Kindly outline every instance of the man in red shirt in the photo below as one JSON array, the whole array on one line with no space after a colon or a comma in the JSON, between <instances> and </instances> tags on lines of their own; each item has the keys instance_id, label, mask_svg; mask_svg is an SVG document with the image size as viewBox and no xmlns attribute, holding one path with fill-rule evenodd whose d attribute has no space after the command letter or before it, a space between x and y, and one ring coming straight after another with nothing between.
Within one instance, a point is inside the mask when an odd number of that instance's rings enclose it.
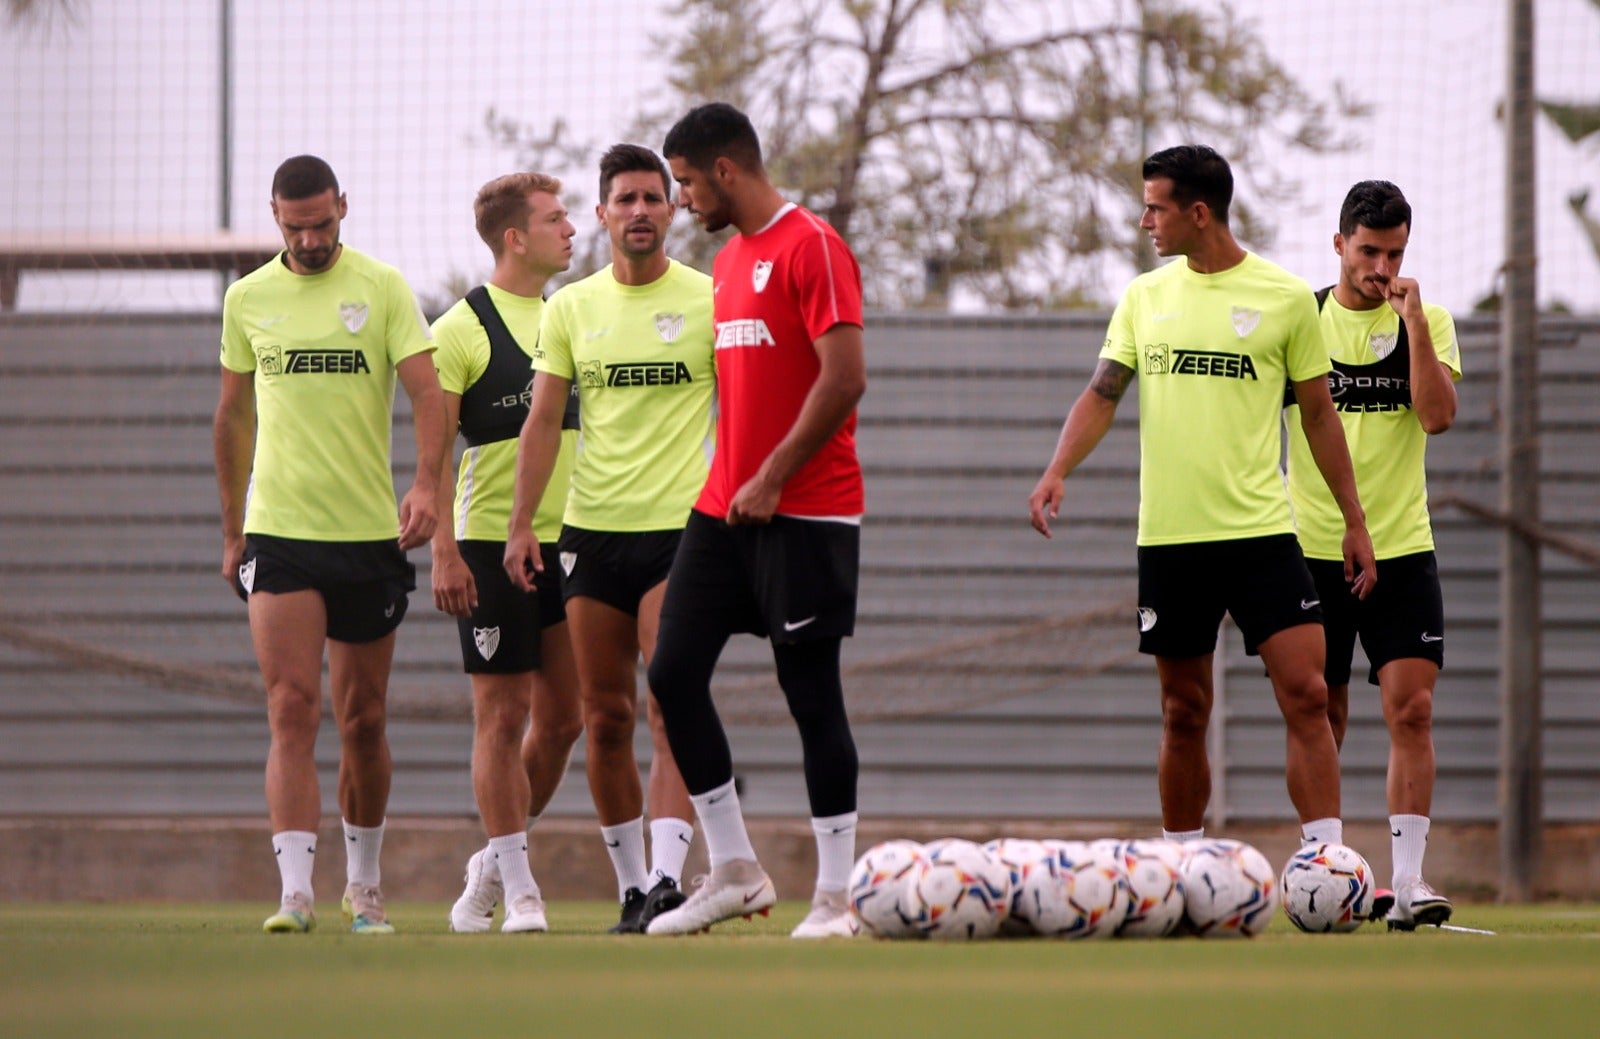
<instances>
[{"instance_id":1,"label":"man in red shirt","mask_svg":"<svg viewBox=\"0 0 1600 1039\"><path fill-rule=\"evenodd\" d=\"M711 233L731 225L739 231L718 254L713 270L719 410L716 451L705 488L694 507L671 569L649 681L706 838L712 874L682 906L651 921L649 934L693 933L730 917L765 913L777 899L771 882L756 860L740 810L727 738L710 696L710 679L729 636L743 632L771 639L779 683L800 731L809 801L818 847L818 879L811 911L793 937L853 936L859 930L845 899L855 846L857 755L844 705L839 661L841 641L854 631L863 486L855 445L855 408L865 389L860 269L840 236L817 216L785 200L767 179L756 134L747 117L727 104L713 103L693 109L668 132L663 152L680 187L679 202Z\"/></svg>"}]
</instances>

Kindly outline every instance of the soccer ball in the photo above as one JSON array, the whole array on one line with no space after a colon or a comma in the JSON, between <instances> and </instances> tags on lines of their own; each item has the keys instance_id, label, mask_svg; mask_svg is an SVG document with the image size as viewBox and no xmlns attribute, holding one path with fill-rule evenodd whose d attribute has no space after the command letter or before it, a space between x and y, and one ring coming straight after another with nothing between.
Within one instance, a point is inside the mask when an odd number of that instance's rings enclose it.
<instances>
[{"instance_id":1,"label":"soccer ball","mask_svg":"<svg viewBox=\"0 0 1600 1039\"><path fill-rule=\"evenodd\" d=\"M1161 937L1171 934L1181 921L1185 910L1184 886L1181 874L1183 858L1182 847L1176 842L1163 839L1128 840L1121 845L1120 854L1128 884L1129 908L1117 935L1129 937Z\"/></svg>"},{"instance_id":2,"label":"soccer ball","mask_svg":"<svg viewBox=\"0 0 1600 1039\"><path fill-rule=\"evenodd\" d=\"M938 842L911 874L908 906L913 912L912 926L929 938L955 940L991 938L996 935L1010 905L1010 868L993 858L980 845L960 839L945 839Z\"/></svg>"},{"instance_id":3,"label":"soccer ball","mask_svg":"<svg viewBox=\"0 0 1600 1039\"><path fill-rule=\"evenodd\" d=\"M1355 931L1371 914L1373 890L1371 867L1357 851L1343 844L1328 843L1304 847L1290 858L1281 877L1282 900L1286 915L1300 930L1314 933Z\"/></svg>"},{"instance_id":4,"label":"soccer ball","mask_svg":"<svg viewBox=\"0 0 1600 1039\"><path fill-rule=\"evenodd\" d=\"M1276 875L1267 859L1254 847L1235 840L1216 839L1189 843L1181 870L1185 897L1185 914L1194 932L1203 937L1252 937L1267 927L1277 906L1278 896Z\"/></svg>"},{"instance_id":5,"label":"soccer ball","mask_svg":"<svg viewBox=\"0 0 1600 1039\"><path fill-rule=\"evenodd\" d=\"M1016 913L1040 935L1078 939L1112 936L1124 918L1127 906L1126 878L1117 859L1103 852L1098 853L1085 841L1042 841L1049 855L1030 865L1024 876L1022 897L1016 903Z\"/></svg>"},{"instance_id":6,"label":"soccer ball","mask_svg":"<svg viewBox=\"0 0 1600 1039\"><path fill-rule=\"evenodd\" d=\"M912 924L913 911L909 908L912 875L925 860L923 846L914 841L899 839L876 844L858 859L851 873L847 895L851 908L862 925L871 934L888 939L920 936Z\"/></svg>"},{"instance_id":7,"label":"soccer ball","mask_svg":"<svg viewBox=\"0 0 1600 1039\"><path fill-rule=\"evenodd\" d=\"M1021 936L1033 933L1032 927L1016 913L1023 894L1023 883L1028 870L1034 864L1046 858L1050 854L1041 841L1013 838L999 838L985 843L982 847L990 856L1008 868L1011 880L1011 898L1008 904L1006 916L1001 921L1000 934L1004 936Z\"/></svg>"}]
</instances>

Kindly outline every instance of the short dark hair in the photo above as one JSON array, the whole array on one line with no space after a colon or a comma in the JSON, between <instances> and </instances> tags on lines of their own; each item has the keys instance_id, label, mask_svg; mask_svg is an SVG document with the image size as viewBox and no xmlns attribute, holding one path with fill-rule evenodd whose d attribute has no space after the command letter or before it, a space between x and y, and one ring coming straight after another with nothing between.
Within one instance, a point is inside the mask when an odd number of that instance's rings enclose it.
<instances>
[{"instance_id":1,"label":"short dark hair","mask_svg":"<svg viewBox=\"0 0 1600 1039\"><path fill-rule=\"evenodd\" d=\"M1179 205L1187 206L1199 201L1204 202L1218 221L1226 226L1233 192L1233 179L1229 163L1210 146L1189 144L1169 148L1152 154L1144 161L1142 174L1144 181L1167 177L1172 183L1172 197Z\"/></svg>"},{"instance_id":2,"label":"short dark hair","mask_svg":"<svg viewBox=\"0 0 1600 1039\"><path fill-rule=\"evenodd\" d=\"M696 107L679 120L667 134L662 151L667 158L679 157L696 169L707 169L720 157L729 158L740 166L757 172L763 169L759 139L753 126L746 115L731 105L719 101Z\"/></svg>"},{"instance_id":3,"label":"short dark hair","mask_svg":"<svg viewBox=\"0 0 1600 1039\"><path fill-rule=\"evenodd\" d=\"M599 188L599 201L603 205L607 202L612 182L620 173L641 172L660 174L663 188L670 200L672 179L665 162L649 148L640 145L622 143L614 145L605 152L600 161Z\"/></svg>"},{"instance_id":4,"label":"short dark hair","mask_svg":"<svg viewBox=\"0 0 1600 1039\"><path fill-rule=\"evenodd\" d=\"M336 176L327 162L318 157L310 155L300 155L285 160L276 170L272 184L272 197L290 201L312 198L331 189L336 197L340 192Z\"/></svg>"},{"instance_id":5,"label":"short dark hair","mask_svg":"<svg viewBox=\"0 0 1600 1039\"><path fill-rule=\"evenodd\" d=\"M1384 180L1369 180L1356 183L1348 192L1341 207L1339 219L1339 233L1346 237L1352 236L1359 225L1374 230L1386 230L1404 225L1409 232L1412 218L1411 208L1400 189L1392 183Z\"/></svg>"}]
</instances>

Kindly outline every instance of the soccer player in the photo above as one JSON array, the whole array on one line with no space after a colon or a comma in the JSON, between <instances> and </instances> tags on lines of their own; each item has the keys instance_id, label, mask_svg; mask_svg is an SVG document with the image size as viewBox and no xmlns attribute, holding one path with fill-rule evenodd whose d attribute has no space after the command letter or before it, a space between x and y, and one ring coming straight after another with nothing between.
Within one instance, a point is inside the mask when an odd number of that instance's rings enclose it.
<instances>
[{"instance_id":1,"label":"soccer player","mask_svg":"<svg viewBox=\"0 0 1600 1039\"><path fill-rule=\"evenodd\" d=\"M1340 513L1325 484L1314 475L1311 448L1289 410L1289 488L1300 542L1323 603L1327 653L1325 671L1334 739L1341 745L1347 726L1352 649L1358 635L1371 665L1367 681L1377 685L1390 738L1387 797L1392 836L1394 901L1387 914L1390 930L1448 921L1452 904L1421 878L1436 767L1431 728L1434 685L1443 662L1443 605L1427 503L1424 464L1427 437L1449 430L1456 414L1460 359L1453 318L1440 306L1424 303L1416 280L1399 276L1411 228L1411 208L1399 188L1385 181L1362 181L1351 188L1342 205L1333 245L1340 262L1338 283L1318 293L1323 337L1334 368L1328 377L1364 499L1383 582L1365 601L1341 594Z\"/></svg>"},{"instance_id":2,"label":"soccer player","mask_svg":"<svg viewBox=\"0 0 1600 1039\"><path fill-rule=\"evenodd\" d=\"M1207 146L1186 145L1154 153L1143 163L1144 209L1141 224L1160 255L1184 258L1133 279L1114 312L1095 373L1066 418L1054 455L1029 498L1030 522L1046 538L1063 500L1065 479L1101 440L1128 385L1138 373L1141 460L1138 546L1140 651L1156 657L1163 722L1158 774L1164 833L1177 840L1200 837L1211 785L1205 741L1212 701L1212 658L1223 612L1233 615L1249 651L1265 661L1287 729L1287 785L1307 842L1341 840L1338 755L1327 710L1320 600L1298 546L1279 466L1279 420L1285 380L1292 382L1311 452L1343 522L1340 596L1366 596L1378 577L1344 437L1327 389L1328 356L1322 346L1314 297L1305 283L1239 246L1227 226L1233 179L1227 161Z\"/></svg>"},{"instance_id":3,"label":"soccer player","mask_svg":"<svg viewBox=\"0 0 1600 1039\"><path fill-rule=\"evenodd\" d=\"M858 759L844 704L840 667L841 639L854 632L863 488L855 446L855 407L865 390L860 273L855 258L838 234L815 215L783 199L766 176L757 135L745 115L725 103L695 107L669 131L664 148L683 204L710 233L732 225L739 231L719 252L713 270L719 407L716 454L672 567L649 679L704 832L712 868L707 880L682 906L651 921L649 934L691 933L733 916L764 912L775 902L774 887L754 855L741 812L727 738L710 696L711 676L729 635L743 631L770 639L780 686L798 726L818 857L817 884L810 912L793 932L795 937L853 936L859 929L844 899L854 856Z\"/></svg>"},{"instance_id":4,"label":"soccer player","mask_svg":"<svg viewBox=\"0 0 1600 1039\"><path fill-rule=\"evenodd\" d=\"M495 258L488 284L475 288L436 321L433 329L448 430L459 430L467 444L454 487L442 475L439 494L440 526L432 539L435 607L457 618L463 662L471 681L475 721L472 762L473 787L489 843L468 859L465 890L450 911L450 929L459 932L487 932L497 903L504 899L503 933L546 931L545 907L529 866L526 819L538 819L559 785L581 728L576 677L554 554L547 575L530 591L513 586L502 567L518 436L528 411L530 352L538 341L546 281L569 266L575 229L559 199L559 179L526 171L500 177L482 186L474 202L475 227ZM558 419L559 454L552 477L549 504L527 522L551 538L558 531L577 435L576 401L563 421Z\"/></svg>"},{"instance_id":5,"label":"soccer player","mask_svg":"<svg viewBox=\"0 0 1600 1039\"><path fill-rule=\"evenodd\" d=\"M231 286L225 295L221 344L222 387L213 429L223 533L222 575L246 598L254 648L265 684L271 740L264 782L282 888L281 907L263 926L268 933L305 932L314 927L311 877L321 805L313 750L321 713L321 667L326 643L332 704L341 740L338 792L347 840L346 918L355 934L392 934L381 895L379 862L392 769L385 731L387 688L395 640L416 575L404 552L426 542L436 528L436 486L446 442L442 396L431 359L432 342L410 289L399 272L341 243L339 231L348 203L327 163L311 155L286 159L272 179L271 205L286 251ZM389 452L395 375L412 401L418 459L415 479L397 509Z\"/></svg>"},{"instance_id":6,"label":"soccer player","mask_svg":"<svg viewBox=\"0 0 1600 1039\"><path fill-rule=\"evenodd\" d=\"M610 237L612 264L554 294L545 313L539 345L533 352L533 398L518 454L512 525L503 556L507 574L518 584L541 580L539 535L523 519L550 500L561 411L573 391L581 401L584 429L570 494L558 497L566 505L559 552L583 706L587 773L605 844L616 874L622 913L613 933L641 933L650 918L683 902L680 874L693 837L691 806L653 702L647 709L653 746L649 791L652 870L646 868L643 814L645 799L634 751L638 661L653 656L665 583L692 502L705 481L715 387L710 278L667 257L664 241L674 213L666 164L646 147L619 143L600 159L598 219Z\"/></svg>"}]
</instances>

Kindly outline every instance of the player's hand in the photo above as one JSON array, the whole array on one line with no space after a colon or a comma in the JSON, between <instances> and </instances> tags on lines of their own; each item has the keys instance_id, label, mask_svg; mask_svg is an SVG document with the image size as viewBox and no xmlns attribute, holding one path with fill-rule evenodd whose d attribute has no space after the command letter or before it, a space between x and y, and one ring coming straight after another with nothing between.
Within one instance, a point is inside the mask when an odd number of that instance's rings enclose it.
<instances>
[{"instance_id":1,"label":"player's hand","mask_svg":"<svg viewBox=\"0 0 1600 1039\"><path fill-rule=\"evenodd\" d=\"M752 524L757 525L770 523L780 500L782 485L772 486L758 473L741 486L729 504L726 520L730 525Z\"/></svg>"},{"instance_id":2,"label":"player's hand","mask_svg":"<svg viewBox=\"0 0 1600 1039\"><path fill-rule=\"evenodd\" d=\"M1029 512L1030 522L1034 529L1048 539L1052 538L1049 521L1058 518L1060 506L1064 498L1064 481L1047 471L1039 480L1029 498Z\"/></svg>"},{"instance_id":3,"label":"player's hand","mask_svg":"<svg viewBox=\"0 0 1600 1039\"><path fill-rule=\"evenodd\" d=\"M431 571L433 598L436 609L451 616L461 618L469 617L478 604L475 581L471 571L459 553L452 545L451 549L434 551Z\"/></svg>"},{"instance_id":4,"label":"player's hand","mask_svg":"<svg viewBox=\"0 0 1600 1039\"><path fill-rule=\"evenodd\" d=\"M235 588L239 578L239 571L245 551L245 539L243 535L225 535L222 558L221 575L230 588Z\"/></svg>"},{"instance_id":5,"label":"player's hand","mask_svg":"<svg viewBox=\"0 0 1600 1039\"><path fill-rule=\"evenodd\" d=\"M1351 587L1352 594L1363 600L1371 594L1378 580L1378 576L1373 547L1365 526L1347 528L1343 540L1344 578Z\"/></svg>"},{"instance_id":6,"label":"player's hand","mask_svg":"<svg viewBox=\"0 0 1600 1039\"><path fill-rule=\"evenodd\" d=\"M1423 318L1420 289L1416 280L1397 276L1389 280L1386 290L1389 304L1402 319L1408 321Z\"/></svg>"},{"instance_id":7,"label":"player's hand","mask_svg":"<svg viewBox=\"0 0 1600 1039\"><path fill-rule=\"evenodd\" d=\"M404 550L420 546L431 539L436 529L438 520L434 492L413 484L400 504L399 516L400 526L399 547Z\"/></svg>"},{"instance_id":8,"label":"player's hand","mask_svg":"<svg viewBox=\"0 0 1600 1039\"><path fill-rule=\"evenodd\" d=\"M514 585L525 592L533 592L535 588L535 577L543 572L542 557L538 541L532 530L520 530L508 536L503 562L505 572Z\"/></svg>"}]
</instances>

